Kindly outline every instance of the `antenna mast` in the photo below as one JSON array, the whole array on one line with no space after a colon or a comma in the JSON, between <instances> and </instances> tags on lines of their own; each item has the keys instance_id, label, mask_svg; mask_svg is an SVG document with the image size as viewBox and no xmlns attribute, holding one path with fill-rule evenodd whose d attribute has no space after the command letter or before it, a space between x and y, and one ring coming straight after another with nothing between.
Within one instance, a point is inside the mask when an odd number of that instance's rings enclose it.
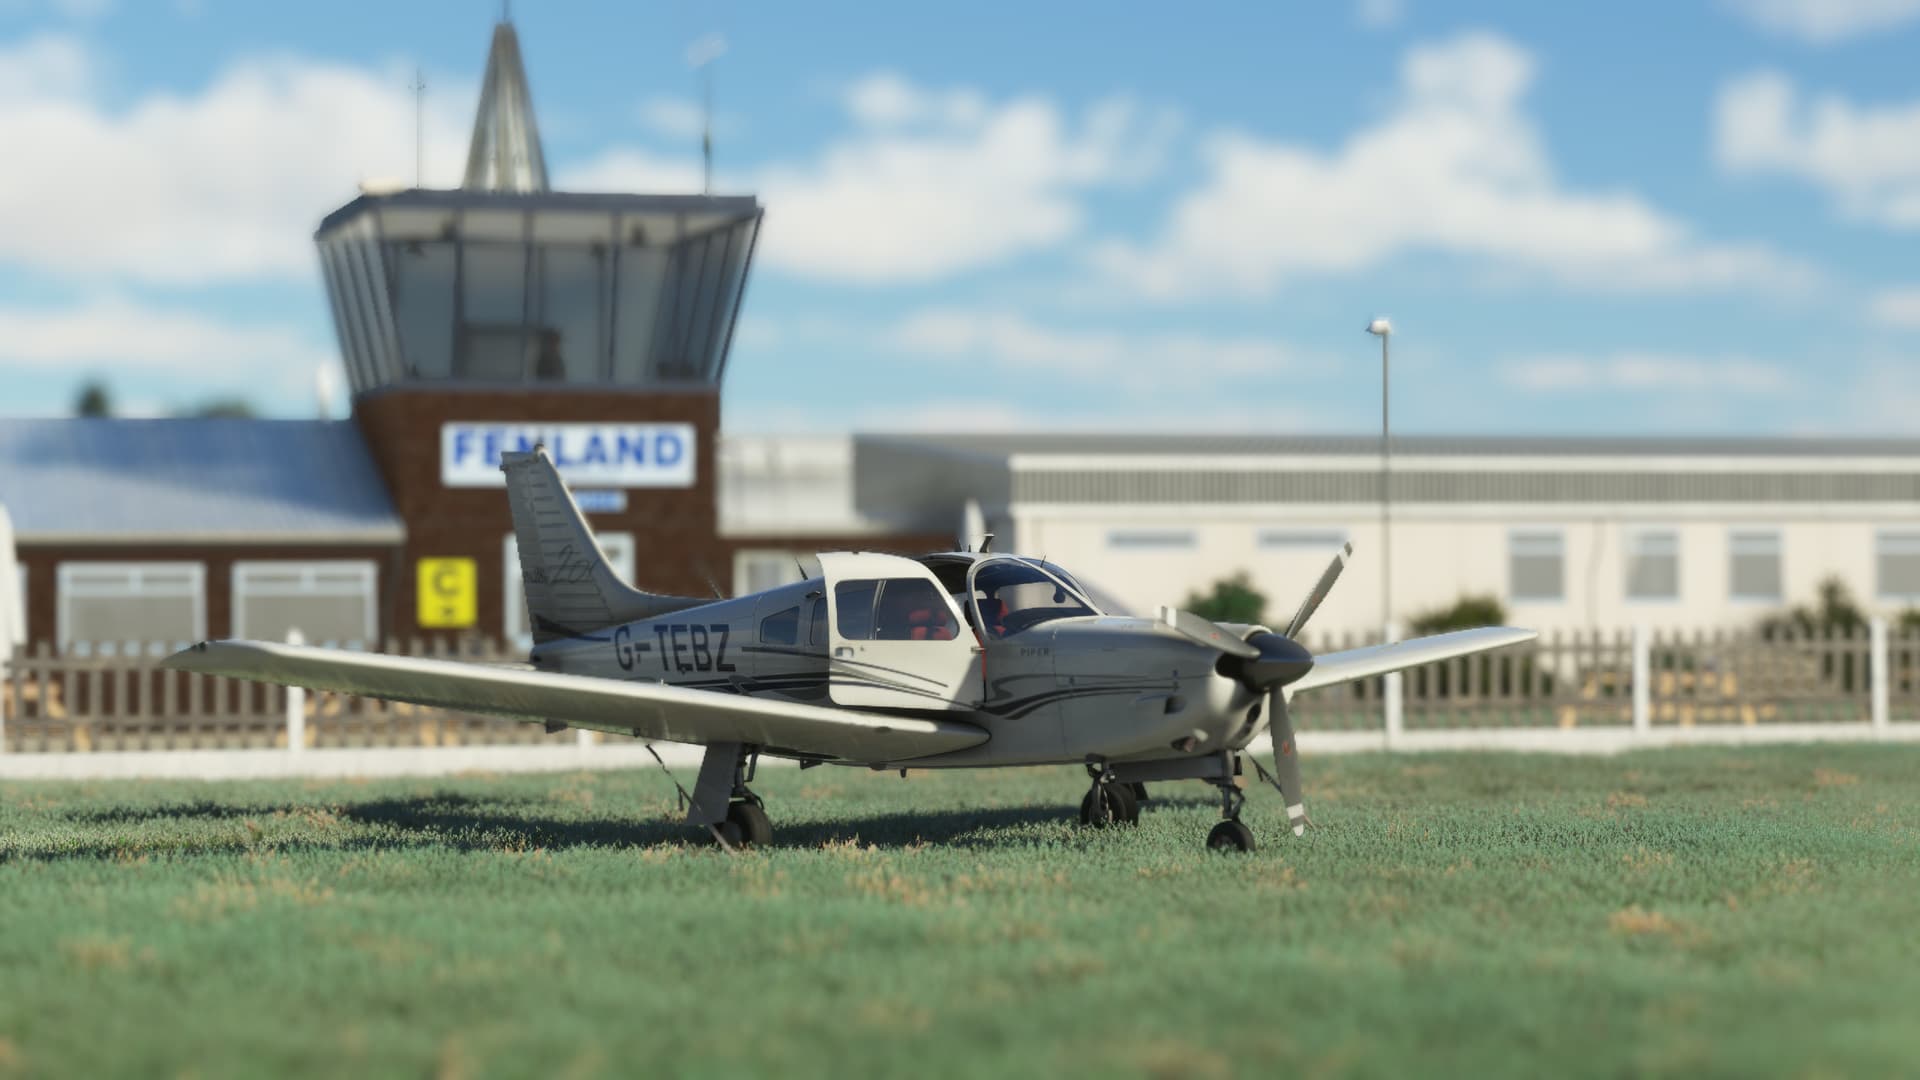
<instances>
[{"instance_id":1,"label":"antenna mast","mask_svg":"<svg viewBox=\"0 0 1920 1080\"><path fill-rule=\"evenodd\" d=\"M416 101L415 133L416 151L416 176L415 187L420 188L423 183L423 113L424 95L427 88L422 70L416 67L416 77L410 88L414 93Z\"/></svg>"},{"instance_id":2,"label":"antenna mast","mask_svg":"<svg viewBox=\"0 0 1920 1080\"><path fill-rule=\"evenodd\" d=\"M688 49L687 58L690 65L701 72L703 101L702 151L703 155L703 192L710 197L712 193L713 105L713 63L727 51L727 43L723 35L714 32L694 42Z\"/></svg>"}]
</instances>

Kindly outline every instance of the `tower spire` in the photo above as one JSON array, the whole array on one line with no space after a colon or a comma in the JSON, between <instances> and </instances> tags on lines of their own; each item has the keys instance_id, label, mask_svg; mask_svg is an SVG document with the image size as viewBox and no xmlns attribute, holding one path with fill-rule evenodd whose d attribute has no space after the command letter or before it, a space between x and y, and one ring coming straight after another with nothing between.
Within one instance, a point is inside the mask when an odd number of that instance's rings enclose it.
<instances>
[{"instance_id":1,"label":"tower spire","mask_svg":"<svg viewBox=\"0 0 1920 1080\"><path fill-rule=\"evenodd\" d=\"M495 27L475 120L463 185L467 190L538 192L550 190L529 88L514 27L505 18Z\"/></svg>"}]
</instances>

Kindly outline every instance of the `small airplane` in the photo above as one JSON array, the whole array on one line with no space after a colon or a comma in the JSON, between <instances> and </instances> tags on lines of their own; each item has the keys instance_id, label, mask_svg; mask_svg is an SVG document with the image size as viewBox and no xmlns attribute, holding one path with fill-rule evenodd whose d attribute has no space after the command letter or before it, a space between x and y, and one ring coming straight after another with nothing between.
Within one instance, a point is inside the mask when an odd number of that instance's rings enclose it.
<instances>
[{"instance_id":1,"label":"small airplane","mask_svg":"<svg viewBox=\"0 0 1920 1080\"><path fill-rule=\"evenodd\" d=\"M488 665L242 640L203 641L166 659L172 669L346 693L543 723L705 746L686 817L727 849L768 845L774 834L762 801L749 787L761 756L890 770L1084 764L1092 781L1079 815L1090 826L1134 823L1146 783L1197 778L1219 790L1222 819L1206 839L1213 851L1252 851L1256 839L1240 818L1245 762L1281 792L1294 834L1308 825L1288 700L1297 692L1528 642L1535 632L1494 626L1315 656L1297 640L1352 555L1345 544L1283 629L1216 622L1165 606L1152 617L1131 615L1046 560L977 550L907 557L863 552L822 553L818 577L731 599L675 597L639 591L615 574L543 447L502 455L534 641L527 664ZM1268 729L1275 753L1271 775L1246 750Z\"/></svg>"}]
</instances>

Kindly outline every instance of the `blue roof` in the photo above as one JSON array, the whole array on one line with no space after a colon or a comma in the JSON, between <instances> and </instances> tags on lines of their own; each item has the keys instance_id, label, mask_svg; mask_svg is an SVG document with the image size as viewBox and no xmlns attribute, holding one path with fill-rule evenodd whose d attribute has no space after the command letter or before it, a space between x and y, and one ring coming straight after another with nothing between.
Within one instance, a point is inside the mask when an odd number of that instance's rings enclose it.
<instances>
[{"instance_id":1,"label":"blue roof","mask_svg":"<svg viewBox=\"0 0 1920 1080\"><path fill-rule=\"evenodd\" d=\"M392 543L404 538L404 528L359 431L351 421L224 419L0 419L0 505L7 507L18 541L251 541Z\"/></svg>"}]
</instances>

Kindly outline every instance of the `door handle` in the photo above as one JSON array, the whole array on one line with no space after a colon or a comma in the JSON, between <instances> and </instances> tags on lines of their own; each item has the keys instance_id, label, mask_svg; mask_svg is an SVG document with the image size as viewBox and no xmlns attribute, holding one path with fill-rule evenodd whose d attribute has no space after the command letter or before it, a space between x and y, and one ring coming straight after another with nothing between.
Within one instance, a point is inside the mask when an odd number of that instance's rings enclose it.
<instances>
[{"instance_id":1,"label":"door handle","mask_svg":"<svg viewBox=\"0 0 1920 1080\"><path fill-rule=\"evenodd\" d=\"M833 654L835 658L844 658L851 659L854 655L854 648L843 646L834 648Z\"/></svg>"}]
</instances>

